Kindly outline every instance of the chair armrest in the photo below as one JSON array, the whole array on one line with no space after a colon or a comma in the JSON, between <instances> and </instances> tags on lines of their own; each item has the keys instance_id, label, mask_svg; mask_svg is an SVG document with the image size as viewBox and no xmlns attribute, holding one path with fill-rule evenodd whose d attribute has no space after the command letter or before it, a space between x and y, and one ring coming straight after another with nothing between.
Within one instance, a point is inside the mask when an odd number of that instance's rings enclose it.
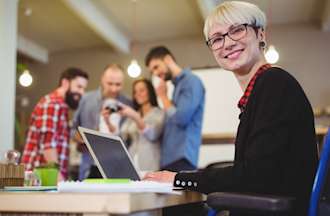
<instances>
[{"instance_id":1,"label":"chair armrest","mask_svg":"<svg viewBox=\"0 0 330 216\"><path fill-rule=\"evenodd\" d=\"M214 168L223 168L231 166L233 166L234 162L232 161L219 161L221 162L216 162L208 164L205 168L207 169Z\"/></svg>"},{"instance_id":2,"label":"chair armrest","mask_svg":"<svg viewBox=\"0 0 330 216\"><path fill-rule=\"evenodd\" d=\"M216 193L212 193L208 195L207 199L207 203L211 208L219 210L223 210L242 209L261 212L289 212L293 207L295 198L266 195L243 194L241 193L217 192Z\"/></svg>"},{"instance_id":3,"label":"chair armrest","mask_svg":"<svg viewBox=\"0 0 330 216\"><path fill-rule=\"evenodd\" d=\"M320 200L319 207L319 216L329 216L330 214L330 200L322 200L321 202Z\"/></svg>"}]
</instances>

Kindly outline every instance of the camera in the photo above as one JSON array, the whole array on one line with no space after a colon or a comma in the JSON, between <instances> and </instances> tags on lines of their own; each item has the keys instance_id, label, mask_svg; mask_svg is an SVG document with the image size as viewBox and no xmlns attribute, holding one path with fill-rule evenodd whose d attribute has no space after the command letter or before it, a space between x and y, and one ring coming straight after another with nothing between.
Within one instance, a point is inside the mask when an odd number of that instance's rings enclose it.
<instances>
[{"instance_id":1,"label":"camera","mask_svg":"<svg viewBox=\"0 0 330 216\"><path fill-rule=\"evenodd\" d=\"M105 107L105 109L109 110L112 114L113 113L120 111L122 108L123 107L116 103L114 104L110 104Z\"/></svg>"}]
</instances>

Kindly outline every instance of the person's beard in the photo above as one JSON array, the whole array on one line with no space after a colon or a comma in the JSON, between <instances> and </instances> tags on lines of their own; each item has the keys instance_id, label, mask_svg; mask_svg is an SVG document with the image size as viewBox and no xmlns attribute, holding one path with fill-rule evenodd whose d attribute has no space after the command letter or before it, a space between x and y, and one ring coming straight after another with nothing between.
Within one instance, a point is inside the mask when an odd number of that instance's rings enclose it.
<instances>
[{"instance_id":1,"label":"person's beard","mask_svg":"<svg viewBox=\"0 0 330 216\"><path fill-rule=\"evenodd\" d=\"M173 77L171 72L169 68L167 68L167 72L165 74L164 81L167 81L172 80Z\"/></svg>"},{"instance_id":2,"label":"person's beard","mask_svg":"<svg viewBox=\"0 0 330 216\"><path fill-rule=\"evenodd\" d=\"M78 93L73 92L69 89L66 93L65 97L65 101L66 103L71 109L76 110L78 108L81 97L82 96Z\"/></svg>"}]
</instances>

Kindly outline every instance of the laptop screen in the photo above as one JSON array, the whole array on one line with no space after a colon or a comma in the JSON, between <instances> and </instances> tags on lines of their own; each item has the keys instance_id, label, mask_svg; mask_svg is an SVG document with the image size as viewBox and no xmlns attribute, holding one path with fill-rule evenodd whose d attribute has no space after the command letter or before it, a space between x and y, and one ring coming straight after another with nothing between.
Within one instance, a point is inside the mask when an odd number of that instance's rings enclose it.
<instances>
[{"instance_id":1,"label":"laptop screen","mask_svg":"<svg viewBox=\"0 0 330 216\"><path fill-rule=\"evenodd\" d=\"M87 132L88 131L83 131L84 134L90 146L104 173L106 178L128 178L134 180L140 180L139 176L131 161L125 148L120 141L112 138Z\"/></svg>"}]
</instances>

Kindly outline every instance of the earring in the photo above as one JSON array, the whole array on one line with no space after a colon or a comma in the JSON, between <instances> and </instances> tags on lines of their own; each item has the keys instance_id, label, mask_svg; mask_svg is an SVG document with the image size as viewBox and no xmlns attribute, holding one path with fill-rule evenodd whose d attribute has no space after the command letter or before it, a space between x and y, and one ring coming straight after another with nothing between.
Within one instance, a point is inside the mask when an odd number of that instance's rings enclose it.
<instances>
[{"instance_id":1,"label":"earring","mask_svg":"<svg viewBox=\"0 0 330 216\"><path fill-rule=\"evenodd\" d=\"M263 41L262 40L259 44L260 47L264 49L266 47L266 43Z\"/></svg>"}]
</instances>

